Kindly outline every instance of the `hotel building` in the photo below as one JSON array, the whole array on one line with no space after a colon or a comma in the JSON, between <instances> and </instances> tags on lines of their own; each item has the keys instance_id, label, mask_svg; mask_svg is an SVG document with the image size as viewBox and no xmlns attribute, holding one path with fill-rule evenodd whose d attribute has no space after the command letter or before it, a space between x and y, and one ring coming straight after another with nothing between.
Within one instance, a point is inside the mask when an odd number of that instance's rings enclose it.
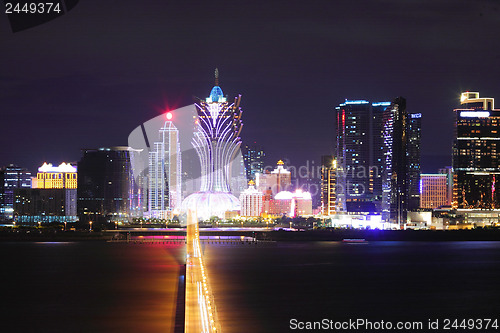
<instances>
[{"instance_id":1,"label":"hotel building","mask_svg":"<svg viewBox=\"0 0 500 333\"><path fill-rule=\"evenodd\" d=\"M435 209L439 207L449 205L448 196L448 178L447 174L421 174L420 179L420 208L430 208Z\"/></svg>"},{"instance_id":2,"label":"hotel building","mask_svg":"<svg viewBox=\"0 0 500 333\"><path fill-rule=\"evenodd\" d=\"M59 166L55 167L51 164L44 163L38 170L37 177L32 179L32 188L49 189L58 189L62 188L71 189L77 189L77 168L69 164L63 162Z\"/></svg>"},{"instance_id":3,"label":"hotel building","mask_svg":"<svg viewBox=\"0 0 500 333\"><path fill-rule=\"evenodd\" d=\"M284 162L281 160L279 160L275 169L269 172L267 169L264 173L258 173L255 175L256 181L256 187L260 192L265 193L269 190L271 190L272 194L275 195L281 191L290 190L291 186L291 172L284 167Z\"/></svg>"},{"instance_id":4,"label":"hotel building","mask_svg":"<svg viewBox=\"0 0 500 333\"><path fill-rule=\"evenodd\" d=\"M12 221L14 214L14 189L26 189L31 187L31 173L26 169L12 164L8 166L0 169L0 221Z\"/></svg>"},{"instance_id":5,"label":"hotel building","mask_svg":"<svg viewBox=\"0 0 500 333\"><path fill-rule=\"evenodd\" d=\"M398 96L384 112L383 120L384 122L384 145L385 163L383 177L382 218L385 221L398 224L401 226L406 222L408 210L418 209L420 203L419 194L420 168L420 123L421 114L409 114L406 110L406 100Z\"/></svg>"},{"instance_id":6,"label":"hotel building","mask_svg":"<svg viewBox=\"0 0 500 333\"><path fill-rule=\"evenodd\" d=\"M55 166L45 163L38 169L37 177L32 177L31 188L17 189L14 192L14 220L19 224L25 224L32 225L37 223L54 222L75 222L77 219L77 168L69 164L63 162L59 166Z\"/></svg>"},{"instance_id":7,"label":"hotel building","mask_svg":"<svg viewBox=\"0 0 500 333\"><path fill-rule=\"evenodd\" d=\"M500 161L499 157L500 149L500 133L499 129L500 119L500 110L494 109L494 98L481 98L478 92L463 92L460 97L461 107L454 110L455 116L455 129L453 147L453 170L454 174L453 185L453 208L464 209L500 209Z\"/></svg>"},{"instance_id":8,"label":"hotel building","mask_svg":"<svg viewBox=\"0 0 500 333\"><path fill-rule=\"evenodd\" d=\"M163 219L170 218L174 209L180 207L182 197L181 184L181 156L179 138L179 133L172 121L172 113L167 113L165 122L163 126L159 131L159 141L154 143L154 146L149 153L149 171L148 202L148 213L150 218L159 218Z\"/></svg>"},{"instance_id":9,"label":"hotel building","mask_svg":"<svg viewBox=\"0 0 500 333\"><path fill-rule=\"evenodd\" d=\"M241 95L239 95L230 103L219 85L219 74L216 68L215 75L215 84L207 98L198 100L196 106L198 115L195 121L195 132L193 137L192 144L199 158L201 167L201 183L200 190L186 197L182 203L182 211L195 210L199 220L207 220L214 216L225 218L228 212L235 212L240 210L240 200L232 194L231 187L233 162L240 163L239 167L244 168L243 160L238 161L237 157L240 151L241 140L240 135L242 128L242 111L240 107Z\"/></svg>"},{"instance_id":10,"label":"hotel building","mask_svg":"<svg viewBox=\"0 0 500 333\"><path fill-rule=\"evenodd\" d=\"M254 187L255 183L251 180L247 189L241 193L239 198L241 206L240 216L245 217L259 217L263 210L263 193L259 191Z\"/></svg>"},{"instance_id":11,"label":"hotel building","mask_svg":"<svg viewBox=\"0 0 500 333\"><path fill-rule=\"evenodd\" d=\"M347 100L335 108L335 112L337 136L336 141L337 175L337 188L336 199L338 203L337 210L341 212L361 212L368 213L379 212L382 198L382 176L385 167L384 142L384 120L383 115L385 111L391 104L390 102L378 102L372 103L366 100Z\"/></svg>"}]
</instances>

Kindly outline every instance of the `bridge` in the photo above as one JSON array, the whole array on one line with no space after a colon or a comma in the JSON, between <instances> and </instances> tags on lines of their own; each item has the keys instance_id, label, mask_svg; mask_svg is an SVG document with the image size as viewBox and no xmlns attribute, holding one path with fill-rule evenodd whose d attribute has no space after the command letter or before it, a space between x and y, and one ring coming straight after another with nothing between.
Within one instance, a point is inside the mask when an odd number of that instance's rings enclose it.
<instances>
[{"instance_id":1,"label":"bridge","mask_svg":"<svg viewBox=\"0 0 500 333\"><path fill-rule=\"evenodd\" d=\"M136 244L173 244L186 245L186 258L185 269L181 269L179 276L179 284L177 296L177 308L175 322L175 332L198 333L214 333L221 332L221 326L218 318L213 294L210 287L208 273L204 263L201 248L202 242L229 245L236 245L247 244L251 246L269 242L265 240L256 240L256 232L267 232L273 229L263 228L204 228L200 230L195 212L189 211L187 215L187 228L162 229L152 228L130 228L104 231L113 237L109 242L124 242Z\"/></svg>"},{"instance_id":2,"label":"bridge","mask_svg":"<svg viewBox=\"0 0 500 333\"><path fill-rule=\"evenodd\" d=\"M185 333L195 333L222 332L216 314L215 303L210 288L206 269L203 261L200 243L199 228L196 215L193 211L188 211L188 221L186 237L186 246L187 250L186 263L185 309Z\"/></svg>"}]
</instances>

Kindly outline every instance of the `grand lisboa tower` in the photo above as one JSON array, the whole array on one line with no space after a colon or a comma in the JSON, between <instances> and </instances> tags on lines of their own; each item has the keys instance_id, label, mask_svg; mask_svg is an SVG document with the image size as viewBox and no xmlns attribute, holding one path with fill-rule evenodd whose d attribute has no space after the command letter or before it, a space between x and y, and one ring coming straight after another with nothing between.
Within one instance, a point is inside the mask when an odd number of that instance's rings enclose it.
<instances>
[{"instance_id":1,"label":"grand lisboa tower","mask_svg":"<svg viewBox=\"0 0 500 333\"><path fill-rule=\"evenodd\" d=\"M234 102L230 104L218 84L218 70L215 69L215 85L212 89L209 97L196 103L197 113L196 127L192 143L200 160L201 168L201 191L189 195L182 203L182 210L187 211L188 209L195 210L199 220L207 220L214 216L224 219L226 211L236 211L240 209L239 199L232 195L229 184L231 179L233 161L239 152L241 141L240 134L242 127L241 117L242 113L240 106L241 95L235 98Z\"/></svg>"}]
</instances>

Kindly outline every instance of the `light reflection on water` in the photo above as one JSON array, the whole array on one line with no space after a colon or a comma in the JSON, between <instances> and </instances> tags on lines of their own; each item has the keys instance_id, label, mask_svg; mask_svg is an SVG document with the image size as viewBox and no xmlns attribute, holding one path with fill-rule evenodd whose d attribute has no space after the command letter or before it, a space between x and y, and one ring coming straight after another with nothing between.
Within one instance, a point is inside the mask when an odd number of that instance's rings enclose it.
<instances>
[{"instance_id":1,"label":"light reflection on water","mask_svg":"<svg viewBox=\"0 0 500 333\"><path fill-rule=\"evenodd\" d=\"M415 320L447 315L455 317L486 317L496 315L500 306L500 242L373 242L357 245L338 242L289 242L279 243L203 242L202 245L211 286L224 332L286 332L290 318L296 317L303 320L344 319L360 317L393 320L406 317ZM12 332L171 332L174 327L179 270L185 259L185 243L151 244L104 243L100 242L37 243L20 242L16 243L0 243L0 252L2 267L2 282L9 287L2 290L3 327L13 327Z\"/></svg>"},{"instance_id":2,"label":"light reflection on water","mask_svg":"<svg viewBox=\"0 0 500 333\"><path fill-rule=\"evenodd\" d=\"M8 320L2 322L3 327L13 327L12 332L172 332L174 328L179 269L183 262L185 251L182 244L156 245L138 245L122 243L83 242L65 246L46 244L24 243L0 243L3 281L9 284L10 288L2 292L3 313Z\"/></svg>"},{"instance_id":3,"label":"light reflection on water","mask_svg":"<svg viewBox=\"0 0 500 333\"><path fill-rule=\"evenodd\" d=\"M289 319L294 318L311 321L324 319L345 320L351 318L364 318L392 320L424 320L446 316L457 318L496 317L500 304L500 290L497 286L500 276L500 242L372 242L357 245L338 242L286 242L270 244L226 246L213 244L205 246L205 255L223 331L227 333L240 332L244 322L245 332L289 332Z\"/></svg>"}]
</instances>

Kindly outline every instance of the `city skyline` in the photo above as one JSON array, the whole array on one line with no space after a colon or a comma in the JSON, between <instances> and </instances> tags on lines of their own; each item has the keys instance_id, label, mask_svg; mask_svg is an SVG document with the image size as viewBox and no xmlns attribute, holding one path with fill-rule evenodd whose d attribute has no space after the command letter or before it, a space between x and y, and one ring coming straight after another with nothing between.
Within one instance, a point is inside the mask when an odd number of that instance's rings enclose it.
<instances>
[{"instance_id":1,"label":"city skyline","mask_svg":"<svg viewBox=\"0 0 500 333\"><path fill-rule=\"evenodd\" d=\"M499 42L491 38L496 25L498 6L492 1L466 1L459 6L453 1L405 3L388 1L352 3L345 1L330 3L320 2L304 6L297 3L287 5L273 4L268 9L234 4L202 5L196 13L191 13L185 4L146 3L139 8L132 2L124 1L119 9L103 4L83 2L61 18L19 33L11 33L4 15L0 20L0 36L3 44L0 107L4 121L10 125L2 129L10 144L3 147L0 156L0 165L15 163L32 171L46 161L77 161L83 148L125 145L127 136L137 125L166 111L192 103L192 95L202 95L214 68L219 67L227 95L243 94L245 109L251 111L245 119L245 130L242 136L243 144L256 143L263 146L271 163L280 158L287 158L296 166L307 160L319 161L320 156L333 152L333 109L345 99L392 100L397 96L404 96L408 102L408 113L422 113L422 167L426 173L451 163L453 115L450 111L458 106L457 98L462 91L480 91L487 96L499 96L493 79L499 75L496 63L500 56ZM228 53L214 52L218 47L215 39L235 44ZM488 46L488 52L479 52L462 40ZM240 13L237 24L228 25L234 12ZM221 21L208 20L216 12ZM279 7L280 17L269 14Z\"/></svg>"},{"instance_id":2,"label":"city skyline","mask_svg":"<svg viewBox=\"0 0 500 333\"><path fill-rule=\"evenodd\" d=\"M0 242L4 283L2 332L151 332L220 333L305 331L414 332L457 330L495 331L499 329L500 287L500 109L493 99L499 98L500 54L500 0L420 0L210 1L206 2L65 0L59 1L4 2L4 15L0 14Z\"/></svg>"}]
</instances>

